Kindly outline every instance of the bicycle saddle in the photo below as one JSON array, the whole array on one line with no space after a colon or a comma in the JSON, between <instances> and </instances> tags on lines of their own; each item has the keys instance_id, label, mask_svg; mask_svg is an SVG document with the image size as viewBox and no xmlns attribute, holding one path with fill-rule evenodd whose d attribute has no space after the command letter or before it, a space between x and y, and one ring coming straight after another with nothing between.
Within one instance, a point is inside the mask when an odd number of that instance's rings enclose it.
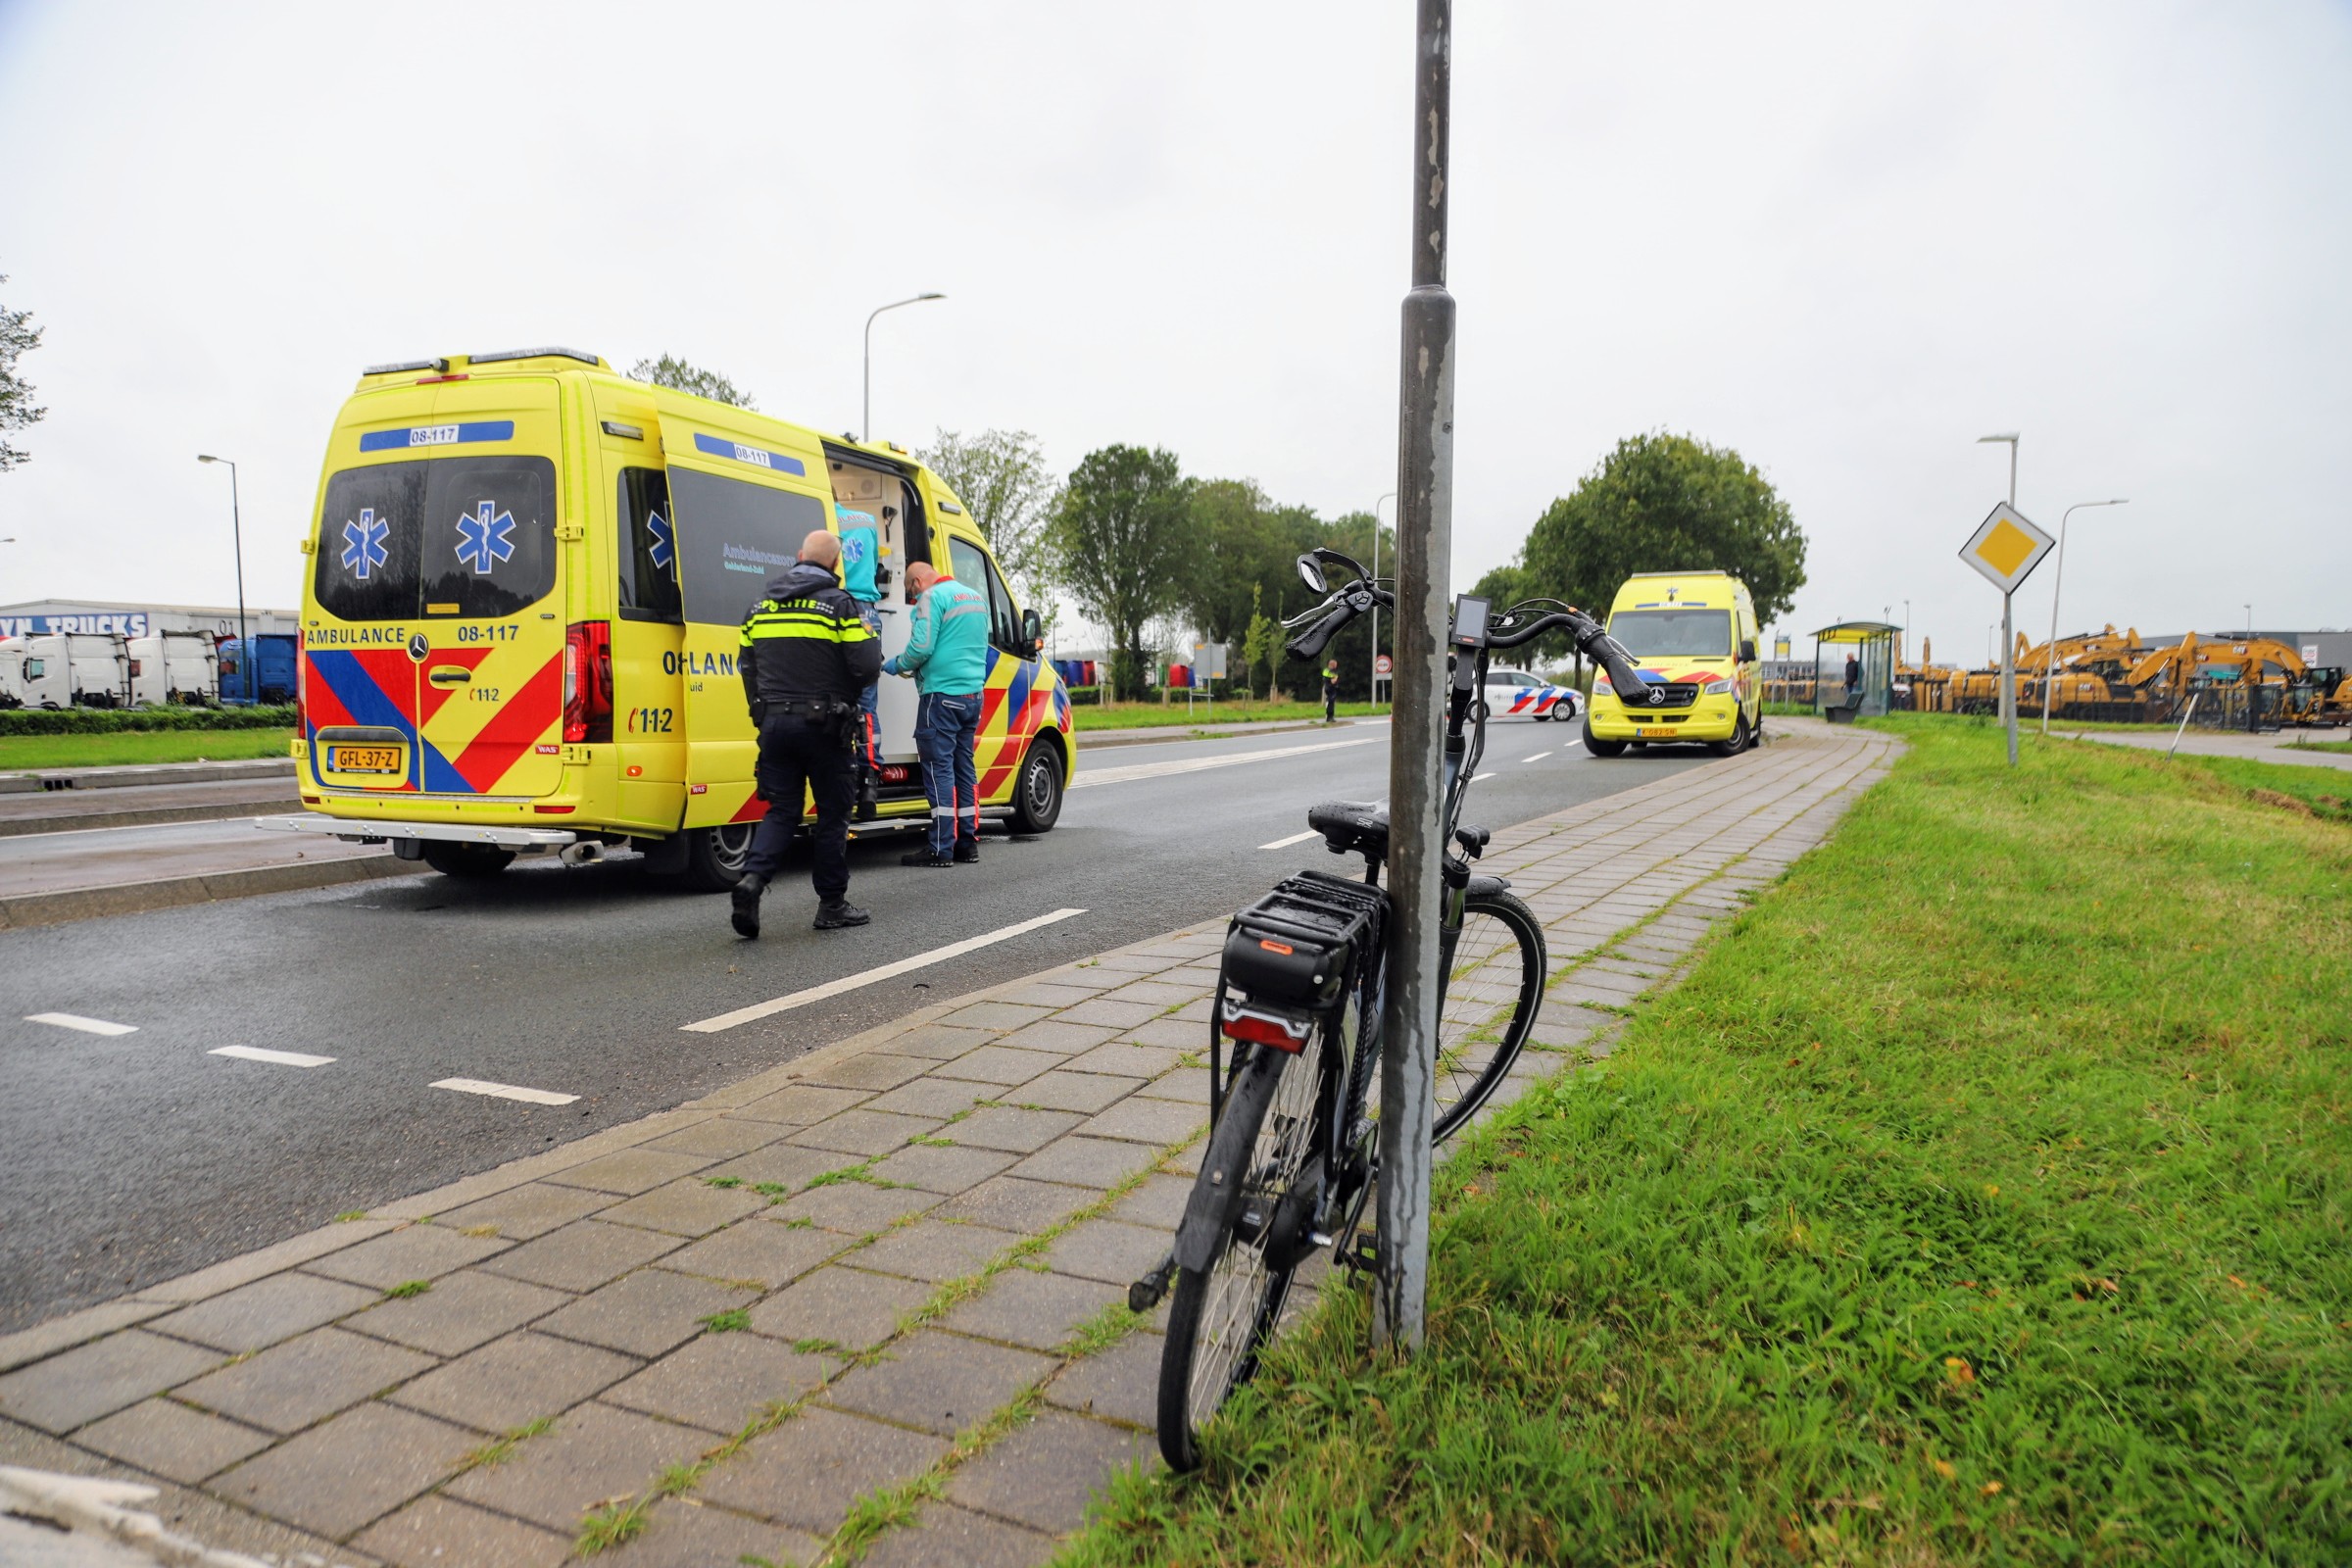
<instances>
[{"instance_id":1,"label":"bicycle saddle","mask_svg":"<svg viewBox=\"0 0 2352 1568\"><path fill-rule=\"evenodd\" d=\"M1367 802L1327 802L1312 807L1307 814L1311 828L1322 834L1333 853L1362 853L1372 860L1385 860L1391 823L1387 810Z\"/></svg>"}]
</instances>

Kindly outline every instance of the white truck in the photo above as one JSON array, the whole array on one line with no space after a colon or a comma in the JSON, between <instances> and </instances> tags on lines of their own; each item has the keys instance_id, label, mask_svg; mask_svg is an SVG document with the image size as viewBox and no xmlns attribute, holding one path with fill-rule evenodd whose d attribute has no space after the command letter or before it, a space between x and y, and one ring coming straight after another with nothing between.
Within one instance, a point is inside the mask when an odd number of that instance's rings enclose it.
<instances>
[{"instance_id":1,"label":"white truck","mask_svg":"<svg viewBox=\"0 0 2352 1568\"><path fill-rule=\"evenodd\" d=\"M0 638L0 706L57 709L71 706L72 694L67 662L61 655L37 651L33 645L43 639Z\"/></svg>"},{"instance_id":2,"label":"white truck","mask_svg":"<svg viewBox=\"0 0 2352 1568\"><path fill-rule=\"evenodd\" d=\"M218 704L220 694L217 647L211 635L196 631L167 631L127 640L126 649L129 664L129 700L133 706L208 706Z\"/></svg>"},{"instance_id":3,"label":"white truck","mask_svg":"<svg viewBox=\"0 0 2352 1568\"><path fill-rule=\"evenodd\" d=\"M64 672L68 699L64 706L118 709L129 703L129 661L125 638L118 633L44 634L25 639L28 662L38 657L45 668L52 662Z\"/></svg>"}]
</instances>

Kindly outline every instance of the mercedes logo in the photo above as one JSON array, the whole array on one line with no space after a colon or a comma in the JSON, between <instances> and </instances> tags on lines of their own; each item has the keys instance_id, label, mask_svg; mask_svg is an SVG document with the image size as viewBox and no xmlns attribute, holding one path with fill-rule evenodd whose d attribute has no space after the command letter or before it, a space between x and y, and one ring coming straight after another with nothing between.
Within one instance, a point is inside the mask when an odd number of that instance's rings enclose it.
<instances>
[{"instance_id":1,"label":"mercedes logo","mask_svg":"<svg viewBox=\"0 0 2352 1568\"><path fill-rule=\"evenodd\" d=\"M413 662L420 662L424 661L429 650L429 645L425 634L420 631L413 635L408 645L408 653Z\"/></svg>"},{"instance_id":2,"label":"mercedes logo","mask_svg":"<svg viewBox=\"0 0 2352 1568\"><path fill-rule=\"evenodd\" d=\"M1666 695L1662 687L1653 686L1648 689L1647 700L1650 706L1663 706L1666 699Z\"/></svg>"}]
</instances>

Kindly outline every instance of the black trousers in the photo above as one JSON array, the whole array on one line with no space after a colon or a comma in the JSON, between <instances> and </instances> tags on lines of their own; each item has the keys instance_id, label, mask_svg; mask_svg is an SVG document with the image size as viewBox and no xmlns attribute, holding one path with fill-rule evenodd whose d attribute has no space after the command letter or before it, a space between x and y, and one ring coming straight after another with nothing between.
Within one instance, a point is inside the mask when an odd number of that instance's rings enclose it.
<instances>
[{"instance_id":1,"label":"black trousers","mask_svg":"<svg viewBox=\"0 0 2352 1568\"><path fill-rule=\"evenodd\" d=\"M846 848L854 792L853 758L841 720L816 720L797 715L771 715L761 727L756 773L759 794L769 806L756 830L746 863L746 873L772 880L802 820L804 796L813 799L815 813L812 886L821 902L844 899L850 881Z\"/></svg>"}]
</instances>

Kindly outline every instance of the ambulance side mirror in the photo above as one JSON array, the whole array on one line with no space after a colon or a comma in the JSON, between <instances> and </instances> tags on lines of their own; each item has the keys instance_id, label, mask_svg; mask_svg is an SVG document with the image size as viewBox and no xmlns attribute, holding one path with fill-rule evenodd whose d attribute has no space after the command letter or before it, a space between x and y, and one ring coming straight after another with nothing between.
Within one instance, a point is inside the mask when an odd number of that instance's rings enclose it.
<instances>
[{"instance_id":1,"label":"ambulance side mirror","mask_svg":"<svg viewBox=\"0 0 2352 1568\"><path fill-rule=\"evenodd\" d=\"M1738 660L1741 662L1755 662L1757 656L1756 643L1751 639L1743 639L1739 643Z\"/></svg>"},{"instance_id":2,"label":"ambulance side mirror","mask_svg":"<svg viewBox=\"0 0 2352 1568\"><path fill-rule=\"evenodd\" d=\"M1044 638L1041 618L1035 610L1027 610L1022 612L1021 626L1023 637L1030 647L1033 658L1043 645Z\"/></svg>"}]
</instances>

